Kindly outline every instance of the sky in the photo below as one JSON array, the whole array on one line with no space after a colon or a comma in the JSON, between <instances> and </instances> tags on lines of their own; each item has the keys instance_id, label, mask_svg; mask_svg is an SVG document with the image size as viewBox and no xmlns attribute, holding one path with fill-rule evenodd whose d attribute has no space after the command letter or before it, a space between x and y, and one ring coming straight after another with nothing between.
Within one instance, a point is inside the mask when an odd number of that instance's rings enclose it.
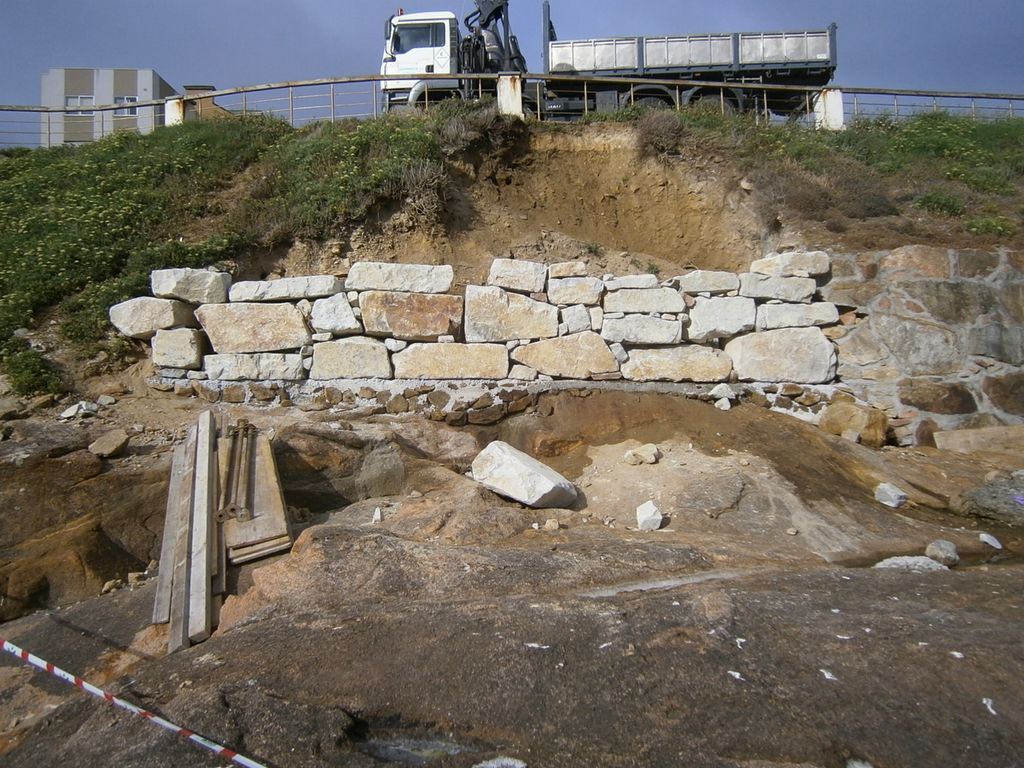
<instances>
[{"instance_id":1,"label":"sky","mask_svg":"<svg viewBox=\"0 0 1024 768\"><path fill-rule=\"evenodd\" d=\"M179 91L184 84L210 84L223 88L283 81L379 72L385 20L401 5L407 12L450 10L463 17L474 7L471 0L113 0L0 0L0 104L36 105L40 102L40 76L51 67L102 67L153 68ZM552 14L560 39L629 35L820 29L835 21L839 26L839 67L836 83L847 86L1024 93L1024 4L1017 0L771 0L630 0L626 2L588 2L584 0L552 0ZM511 0L512 23L532 71L540 71L541 0Z\"/></svg>"}]
</instances>

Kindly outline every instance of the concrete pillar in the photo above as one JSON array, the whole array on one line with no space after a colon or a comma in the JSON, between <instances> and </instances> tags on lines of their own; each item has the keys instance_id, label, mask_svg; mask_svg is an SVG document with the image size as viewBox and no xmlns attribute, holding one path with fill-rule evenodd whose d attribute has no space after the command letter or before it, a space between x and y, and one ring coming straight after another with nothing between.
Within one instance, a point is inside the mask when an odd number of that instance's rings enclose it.
<instances>
[{"instance_id":1,"label":"concrete pillar","mask_svg":"<svg viewBox=\"0 0 1024 768\"><path fill-rule=\"evenodd\" d=\"M501 114L520 118L524 118L523 105L522 78L517 74L513 75L499 75L497 86L497 93L498 107Z\"/></svg>"},{"instance_id":2,"label":"concrete pillar","mask_svg":"<svg viewBox=\"0 0 1024 768\"><path fill-rule=\"evenodd\" d=\"M185 101L181 98L171 98L166 101L164 115L164 125L169 126L181 124L184 120L185 110Z\"/></svg>"},{"instance_id":3,"label":"concrete pillar","mask_svg":"<svg viewBox=\"0 0 1024 768\"><path fill-rule=\"evenodd\" d=\"M838 89L824 89L819 95L815 103L815 123L817 128L827 130L836 131L845 130L845 117L842 91Z\"/></svg>"}]
</instances>

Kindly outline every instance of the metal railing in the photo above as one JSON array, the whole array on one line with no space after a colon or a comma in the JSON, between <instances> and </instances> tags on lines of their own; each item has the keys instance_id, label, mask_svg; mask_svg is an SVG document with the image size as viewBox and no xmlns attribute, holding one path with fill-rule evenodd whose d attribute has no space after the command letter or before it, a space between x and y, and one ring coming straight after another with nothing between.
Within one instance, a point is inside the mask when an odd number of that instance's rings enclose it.
<instances>
[{"instance_id":1,"label":"metal railing","mask_svg":"<svg viewBox=\"0 0 1024 768\"><path fill-rule=\"evenodd\" d=\"M381 82L388 79L379 74L263 84L179 97L186 105L186 120L204 104L219 113L276 115L297 128L314 122L378 116L382 110ZM570 116L589 116L595 93L613 88L621 93L623 103L639 103L656 89L679 109L691 89L699 87L713 96L704 102L719 103L724 112L731 109L733 92L743 92L752 113L760 120L778 120L770 113L773 100L786 95L801 103L797 110L805 124L814 125L813 113L823 89L810 87L731 83L720 86L711 82L553 74L548 75L524 74L523 92L528 114L539 119L564 119L565 114L549 115L534 107L546 99L546 87L557 83L560 91L573 90L580 98L581 109ZM79 108L0 105L0 146L51 146L95 139L119 130L132 130L162 124L166 100L133 103L136 115L124 116L124 104L89 106L87 115ZM1024 117L1024 94L978 93L831 87L842 92L846 121L879 118L905 119L928 112L942 112L984 120ZM449 92L440 83L431 95L430 83L453 80L450 75L415 75L413 79L427 82L423 106L428 110ZM495 91L498 74L460 75L479 94Z\"/></svg>"}]
</instances>

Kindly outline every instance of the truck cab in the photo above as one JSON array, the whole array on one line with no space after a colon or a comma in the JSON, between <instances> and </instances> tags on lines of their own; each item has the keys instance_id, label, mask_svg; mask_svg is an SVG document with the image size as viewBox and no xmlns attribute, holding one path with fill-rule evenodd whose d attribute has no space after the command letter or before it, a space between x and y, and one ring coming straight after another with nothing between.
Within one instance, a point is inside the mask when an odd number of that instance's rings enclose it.
<instances>
[{"instance_id":1,"label":"truck cab","mask_svg":"<svg viewBox=\"0 0 1024 768\"><path fill-rule=\"evenodd\" d=\"M425 101L445 98L461 87L458 78L423 81L415 76L423 73L458 75L460 34L456 16L448 11L393 15L387 22L384 51L381 67L381 75L387 78L381 85L385 110L406 106L414 106Z\"/></svg>"}]
</instances>

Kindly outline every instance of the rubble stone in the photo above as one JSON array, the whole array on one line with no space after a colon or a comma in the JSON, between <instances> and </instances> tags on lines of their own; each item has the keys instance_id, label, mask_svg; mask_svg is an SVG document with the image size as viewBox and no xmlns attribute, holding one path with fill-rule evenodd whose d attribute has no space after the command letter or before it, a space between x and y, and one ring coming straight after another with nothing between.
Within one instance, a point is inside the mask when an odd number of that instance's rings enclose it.
<instances>
[{"instance_id":1,"label":"rubble stone","mask_svg":"<svg viewBox=\"0 0 1024 768\"><path fill-rule=\"evenodd\" d=\"M777 330L743 336L730 341L725 348L726 353L731 359L740 380L767 382L789 382L805 384L829 383L836 377L836 353L833 343L817 328Z\"/></svg>"},{"instance_id":2,"label":"rubble stone","mask_svg":"<svg viewBox=\"0 0 1024 768\"><path fill-rule=\"evenodd\" d=\"M601 334L602 338L609 342L618 342L636 344L667 345L678 344L682 337L682 325L680 321L669 321L651 317L647 315L627 315L620 319L610 319L603 323Z\"/></svg>"},{"instance_id":3,"label":"rubble stone","mask_svg":"<svg viewBox=\"0 0 1024 768\"><path fill-rule=\"evenodd\" d=\"M123 430L119 429L115 429L106 433L89 445L88 448L89 452L101 458L114 458L121 454L127 447L130 441L129 435Z\"/></svg>"},{"instance_id":4,"label":"rubble stone","mask_svg":"<svg viewBox=\"0 0 1024 768\"><path fill-rule=\"evenodd\" d=\"M502 379L507 377L509 366L507 349L501 344L452 344L413 344L393 356L396 377L403 379Z\"/></svg>"},{"instance_id":5,"label":"rubble stone","mask_svg":"<svg viewBox=\"0 0 1024 768\"><path fill-rule=\"evenodd\" d=\"M213 349L220 354L242 354L297 349L311 342L311 333L301 313L294 305L285 303L233 303L205 305L197 309L195 313L211 342Z\"/></svg>"},{"instance_id":6,"label":"rubble stone","mask_svg":"<svg viewBox=\"0 0 1024 768\"><path fill-rule=\"evenodd\" d=\"M315 380L371 378L392 379L392 369L389 354L383 341L362 337L354 337L314 345L313 362L309 378Z\"/></svg>"},{"instance_id":7,"label":"rubble stone","mask_svg":"<svg viewBox=\"0 0 1024 768\"><path fill-rule=\"evenodd\" d=\"M831 268L831 259L826 252L794 252L778 254L771 254L760 260L755 261L750 268L750 272L776 277L813 277L828 274Z\"/></svg>"},{"instance_id":8,"label":"rubble stone","mask_svg":"<svg viewBox=\"0 0 1024 768\"><path fill-rule=\"evenodd\" d=\"M262 353L264 354L221 354L207 355L204 359L204 369L210 380L232 381L289 380L301 380L306 378L302 355L288 354Z\"/></svg>"},{"instance_id":9,"label":"rubble stone","mask_svg":"<svg viewBox=\"0 0 1024 768\"><path fill-rule=\"evenodd\" d=\"M887 415L881 410L862 404L850 402L832 402L822 414L819 427L829 434L841 436L853 442L858 442L870 447L878 448L886 444L889 422Z\"/></svg>"},{"instance_id":10,"label":"rubble stone","mask_svg":"<svg viewBox=\"0 0 1024 768\"><path fill-rule=\"evenodd\" d=\"M810 302L816 291L817 287L815 280L810 278L788 277L769 277L761 274L747 273L740 276L740 295L751 298L769 300L775 299L797 303L805 303Z\"/></svg>"},{"instance_id":11,"label":"rubble stone","mask_svg":"<svg viewBox=\"0 0 1024 768\"><path fill-rule=\"evenodd\" d=\"M188 369L196 370L202 367L202 360L206 347L205 338L202 332L194 329L157 330L152 340L152 361L154 365L162 367Z\"/></svg>"},{"instance_id":12,"label":"rubble stone","mask_svg":"<svg viewBox=\"0 0 1024 768\"><path fill-rule=\"evenodd\" d=\"M549 303L559 305L599 305L605 287L603 281L597 278L587 277L575 277L572 278L551 279L548 284L547 294Z\"/></svg>"},{"instance_id":13,"label":"rubble stone","mask_svg":"<svg viewBox=\"0 0 1024 768\"><path fill-rule=\"evenodd\" d=\"M156 270L151 273L151 290L155 297L177 299L195 305L214 303L225 303L228 299L228 293L232 280L228 273L184 268Z\"/></svg>"},{"instance_id":14,"label":"rubble stone","mask_svg":"<svg viewBox=\"0 0 1024 768\"><path fill-rule=\"evenodd\" d=\"M889 483L882 483L876 487L874 495L875 500L891 508L898 509L906 505L909 499L906 493L898 487Z\"/></svg>"},{"instance_id":15,"label":"rubble stone","mask_svg":"<svg viewBox=\"0 0 1024 768\"><path fill-rule=\"evenodd\" d=\"M624 455L624 459L627 464L632 466L647 465L656 465L663 456L658 446L653 444L647 444L634 449L628 450Z\"/></svg>"},{"instance_id":16,"label":"rubble stone","mask_svg":"<svg viewBox=\"0 0 1024 768\"><path fill-rule=\"evenodd\" d=\"M334 295L343 290L343 282L332 275L318 275L287 278L267 281L249 281L237 282L230 286L229 297L231 302L273 302L320 298Z\"/></svg>"},{"instance_id":17,"label":"rubble stone","mask_svg":"<svg viewBox=\"0 0 1024 768\"><path fill-rule=\"evenodd\" d=\"M548 269L546 265L537 262L506 259L495 259L491 265L487 283L490 285L513 291L528 293L544 292L547 279Z\"/></svg>"},{"instance_id":18,"label":"rubble stone","mask_svg":"<svg viewBox=\"0 0 1024 768\"><path fill-rule=\"evenodd\" d=\"M604 298L604 309L606 313L616 312L629 313L685 313L687 309L685 301L680 291L670 288L656 288L652 289L627 289L609 293Z\"/></svg>"},{"instance_id":19,"label":"rubble stone","mask_svg":"<svg viewBox=\"0 0 1024 768\"><path fill-rule=\"evenodd\" d=\"M360 262L353 265L345 281L345 288L349 291L362 291L371 290L437 294L446 293L450 290L454 281L454 270L450 265L436 266L413 264L393 264L369 262Z\"/></svg>"},{"instance_id":20,"label":"rubble stone","mask_svg":"<svg viewBox=\"0 0 1024 768\"><path fill-rule=\"evenodd\" d=\"M510 340L552 338L558 335L558 311L556 307L495 287L467 286L465 300L465 337L467 342L505 342Z\"/></svg>"},{"instance_id":21,"label":"rubble stone","mask_svg":"<svg viewBox=\"0 0 1024 768\"><path fill-rule=\"evenodd\" d=\"M573 334L591 330L591 315L586 306L582 305L572 305L561 310L561 315L562 323L566 326L567 334Z\"/></svg>"},{"instance_id":22,"label":"rubble stone","mask_svg":"<svg viewBox=\"0 0 1024 768\"><path fill-rule=\"evenodd\" d=\"M585 379L594 374L617 372L620 366L611 351L601 337L589 330L581 333L534 343L513 350L512 357L514 361L528 366L546 375L574 379Z\"/></svg>"},{"instance_id":23,"label":"rubble stone","mask_svg":"<svg viewBox=\"0 0 1024 768\"><path fill-rule=\"evenodd\" d=\"M460 335L463 310L463 298L456 296L441 294L425 294L394 292L368 291L360 294L360 307L365 330L368 335L392 336L399 339L411 341L434 341L442 335Z\"/></svg>"},{"instance_id":24,"label":"rubble stone","mask_svg":"<svg viewBox=\"0 0 1024 768\"><path fill-rule=\"evenodd\" d=\"M362 333L362 325L353 312L352 307L345 294L340 293L330 297L316 300L313 304L310 319L313 330L318 333L327 333L336 336L342 336L353 335Z\"/></svg>"},{"instance_id":25,"label":"rubble stone","mask_svg":"<svg viewBox=\"0 0 1024 768\"><path fill-rule=\"evenodd\" d=\"M737 297L703 298L696 298L695 306L690 310L690 322L687 332L687 339L699 343L715 338L729 338L754 329L757 313L755 302L751 298Z\"/></svg>"},{"instance_id":26,"label":"rubble stone","mask_svg":"<svg viewBox=\"0 0 1024 768\"><path fill-rule=\"evenodd\" d=\"M795 327L807 327L832 325L839 322L839 315L838 310L834 304L825 302L819 302L808 304L766 304L759 307L757 311L757 330L771 330Z\"/></svg>"},{"instance_id":27,"label":"rubble stone","mask_svg":"<svg viewBox=\"0 0 1024 768\"><path fill-rule=\"evenodd\" d=\"M937 540L930 543L926 549L925 556L945 566L950 567L956 566L960 561L959 553L955 544L947 540Z\"/></svg>"},{"instance_id":28,"label":"rubble stone","mask_svg":"<svg viewBox=\"0 0 1024 768\"><path fill-rule=\"evenodd\" d=\"M660 529L664 521L664 517L660 508L654 501L648 501L636 509L637 528L641 531L648 532L656 531Z\"/></svg>"},{"instance_id":29,"label":"rubble stone","mask_svg":"<svg viewBox=\"0 0 1024 768\"><path fill-rule=\"evenodd\" d=\"M719 350L693 345L686 345L671 348L644 350L632 350L627 361L622 367L622 374L627 380L644 382L651 381L665 381L676 382L689 381L706 383L727 381L733 369L732 358Z\"/></svg>"},{"instance_id":30,"label":"rubble stone","mask_svg":"<svg viewBox=\"0 0 1024 768\"><path fill-rule=\"evenodd\" d=\"M120 334L133 338L147 340L151 339L157 331L179 327L194 328L197 324L193 309L190 305L180 301L170 299L146 297L139 297L112 306L109 311L109 319Z\"/></svg>"},{"instance_id":31,"label":"rubble stone","mask_svg":"<svg viewBox=\"0 0 1024 768\"><path fill-rule=\"evenodd\" d=\"M497 493L534 508L553 508L568 507L575 503L578 493L574 485L558 473L530 456L501 441L493 441L473 460L472 475L475 481Z\"/></svg>"},{"instance_id":32,"label":"rubble stone","mask_svg":"<svg viewBox=\"0 0 1024 768\"><path fill-rule=\"evenodd\" d=\"M904 571L913 573L934 572L948 571L947 567L927 557L913 556L899 556L886 559L876 564L874 568L879 569Z\"/></svg>"},{"instance_id":33,"label":"rubble stone","mask_svg":"<svg viewBox=\"0 0 1024 768\"><path fill-rule=\"evenodd\" d=\"M689 294L712 293L727 293L740 290L740 281L738 275L730 272L718 271L696 270L673 279L673 283L682 291Z\"/></svg>"}]
</instances>

